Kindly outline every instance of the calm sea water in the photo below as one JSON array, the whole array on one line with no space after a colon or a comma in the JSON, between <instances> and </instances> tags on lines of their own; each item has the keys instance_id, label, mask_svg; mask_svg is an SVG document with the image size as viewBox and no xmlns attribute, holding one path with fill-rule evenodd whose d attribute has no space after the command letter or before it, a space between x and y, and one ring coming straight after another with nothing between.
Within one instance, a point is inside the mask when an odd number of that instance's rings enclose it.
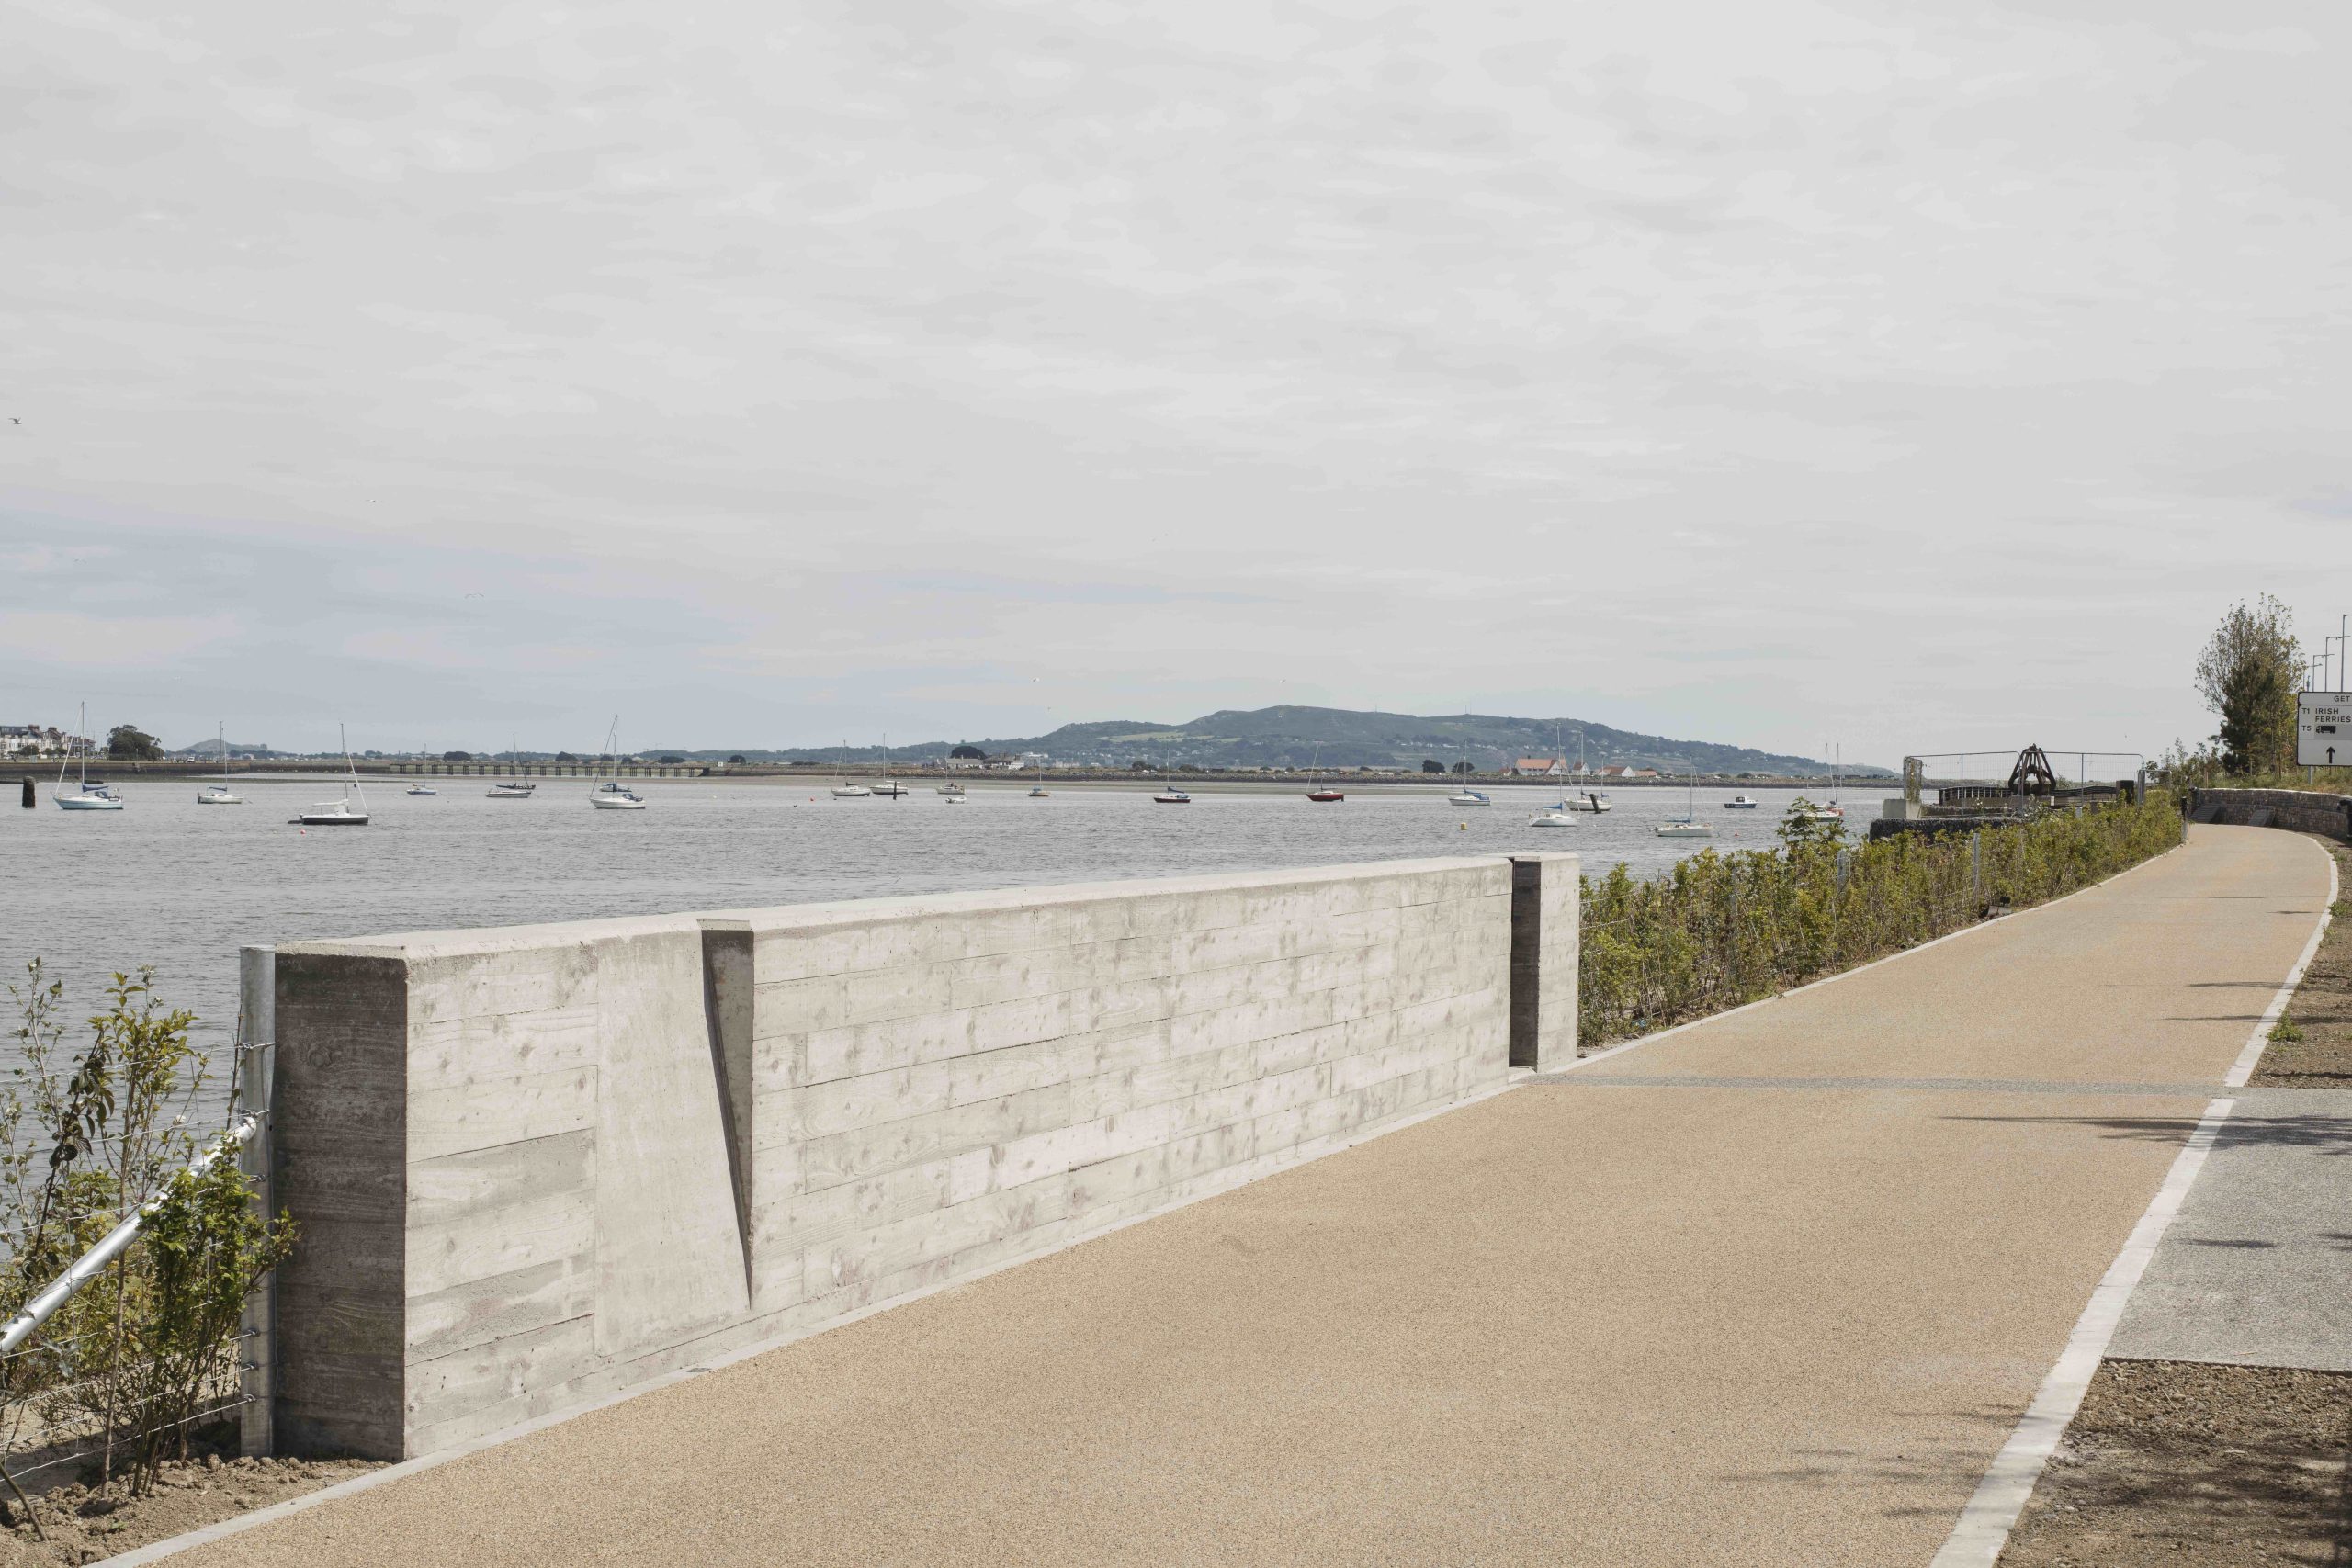
<instances>
[{"instance_id":1,"label":"calm sea water","mask_svg":"<svg viewBox=\"0 0 2352 1568\"><path fill-rule=\"evenodd\" d=\"M129 807L122 813L62 813L43 784L36 809L0 808L0 974L17 980L36 954L67 983L76 1016L95 1010L108 974L151 964L162 998L197 1011L198 1043L217 1054L233 1032L239 946L392 931L752 907L898 894L1542 849L1582 852L1589 874L1620 861L1650 874L1710 843L1657 839L1653 826L1685 810L1683 791L1621 789L1612 812L1560 830L1529 827L1529 816L1560 797L1555 790L1497 788L1491 809L1448 806L1444 787L1355 790L1340 805L1307 803L1300 786L1196 790L1190 807L1155 806L1148 786L1054 784L1050 799L1027 798L1027 784L974 784L968 803L951 808L924 783L905 798L831 799L828 781L637 781L650 807L636 814L591 810L584 781L545 781L531 801L489 800L483 781L438 780L439 796L410 797L390 781L368 786L371 827L300 830L287 821L303 804L335 793L317 780L238 780L243 807L198 807L197 780L119 783ZM1716 848L1769 847L1788 793L1760 791L1761 810L1725 812L1720 789L1697 792L1698 815L1717 828ZM1851 831L1877 813L1877 785L1844 792Z\"/></svg>"}]
</instances>

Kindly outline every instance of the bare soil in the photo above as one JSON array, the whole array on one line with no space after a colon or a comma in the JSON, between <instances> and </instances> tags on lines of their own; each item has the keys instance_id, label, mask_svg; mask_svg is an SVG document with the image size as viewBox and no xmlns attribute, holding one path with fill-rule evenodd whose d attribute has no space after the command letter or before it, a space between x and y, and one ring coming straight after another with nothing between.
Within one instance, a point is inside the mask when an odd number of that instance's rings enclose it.
<instances>
[{"instance_id":1,"label":"bare soil","mask_svg":"<svg viewBox=\"0 0 2352 1568\"><path fill-rule=\"evenodd\" d=\"M2352 921L2341 906L2285 1014L2301 1040L2273 1038L2249 1081L2251 1086L2309 1089L2352 1089ZM2345 888L2352 890L2352 849L2321 839L2336 860Z\"/></svg>"},{"instance_id":2,"label":"bare soil","mask_svg":"<svg viewBox=\"0 0 2352 1568\"><path fill-rule=\"evenodd\" d=\"M2002 1568L2248 1568L2265 1564L2352 1564L2352 1495L2347 1495L2347 1461L2352 1461L2352 1373L2187 1363L2110 1360L2097 1371L2081 1410L2044 1473L1999 1561Z\"/></svg>"},{"instance_id":3,"label":"bare soil","mask_svg":"<svg viewBox=\"0 0 2352 1568\"><path fill-rule=\"evenodd\" d=\"M24 1520L21 1506L7 1498L8 1529L0 1529L0 1568L50 1568L55 1564L86 1563L284 1501L379 1468L375 1462L356 1460L241 1459L215 1455L165 1467L159 1488L147 1497L124 1502L118 1484L111 1498L100 1500L88 1486L75 1481L33 1496L43 1537Z\"/></svg>"}]
</instances>

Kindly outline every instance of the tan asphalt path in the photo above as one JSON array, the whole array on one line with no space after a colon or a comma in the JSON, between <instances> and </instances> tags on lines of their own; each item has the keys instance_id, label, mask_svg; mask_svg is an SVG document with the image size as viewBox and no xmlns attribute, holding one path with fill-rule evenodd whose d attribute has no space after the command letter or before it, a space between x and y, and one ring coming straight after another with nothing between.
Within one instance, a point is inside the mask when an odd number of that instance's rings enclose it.
<instances>
[{"instance_id":1,"label":"tan asphalt path","mask_svg":"<svg viewBox=\"0 0 2352 1568\"><path fill-rule=\"evenodd\" d=\"M1466 1563L1885 1565L1927 1562L2024 1407L2198 1116L2314 926L2328 881L2323 854L2293 834L2200 827L2187 848L2080 897L1596 1065L1592 1074L1680 1082L1535 1084L1057 1255L195 1551L175 1562L226 1565L699 1563ZM1983 1089L1821 1080L1984 1079Z\"/></svg>"}]
</instances>

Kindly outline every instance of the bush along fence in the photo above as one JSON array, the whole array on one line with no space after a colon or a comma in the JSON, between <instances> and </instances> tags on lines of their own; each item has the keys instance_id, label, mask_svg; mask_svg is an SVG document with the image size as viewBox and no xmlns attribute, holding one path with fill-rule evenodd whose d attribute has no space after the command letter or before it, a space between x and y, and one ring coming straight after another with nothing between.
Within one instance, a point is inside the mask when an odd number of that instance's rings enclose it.
<instances>
[{"instance_id":1,"label":"bush along fence","mask_svg":"<svg viewBox=\"0 0 2352 1568\"><path fill-rule=\"evenodd\" d=\"M1635 880L1622 863L1602 878L1583 880L1580 964L1580 1049L1600 1047L1763 998L1957 931L2003 910L2041 903L2105 878L2180 843L2184 818L2169 794L2156 790L2143 801L2049 815L2017 826L1989 829L1966 838L1904 835L1857 847L1843 843L1843 823L1792 816L1782 825L1782 850L1701 853L1655 881Z\"/></svg>"},{"instance_id":2,"label":"bush along fence","mask_svg":"<svg viewBox=\"0 0 2352 1568\"><path fill-rule=\"evenodd\" d=\"M209 1078L208 1066L187 1041L192 1014L164 1009L153 996L148 975L116 976L85 1044L69 1049L63 989L34 961L25 986L9 986L20 1018L10 1037L19 1059L0 1098L0 1313L7 1320L0 1366L0 1509L9 1524L40 1519L23 1482L86 1478L101 1495L138 1495L154 1488L165 1462L185 1457L208 1423L229 1420L241 1404L254 1331L243 1325L248 1297L293 1245L291 1221L261 1213L238 1150L259 1124L232 1096L226 1131L201 1132L191 1110Z\"/></svg>"}]
</instances>

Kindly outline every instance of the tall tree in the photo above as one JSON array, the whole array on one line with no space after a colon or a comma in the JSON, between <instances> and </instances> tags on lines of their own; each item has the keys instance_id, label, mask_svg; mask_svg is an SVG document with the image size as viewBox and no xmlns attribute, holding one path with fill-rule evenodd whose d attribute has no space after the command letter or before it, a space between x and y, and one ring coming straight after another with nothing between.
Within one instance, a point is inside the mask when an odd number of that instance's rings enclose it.
<instances>
[{"instance_id":1,"label":"tall tree","mask_svg":"<svg viewBox=\"0 0 2352 1568\"><path fill-rule=\"evenodd\" d=\"M156 738L142 731L132 725L116 725L109 734L107 750L109 757L119 760L157 760L164 753Z\"/></svg>"},{"instance_id":2,"label":"tall tree","mask_svg":"<svg viewBox=\"0 0 2352 1568\"><path fill-rule=\"evenodd\" d=\"M2232 773L2256 773L2292 767L2296 728L2296 694L2304 667L2287 606L2265 592L2250 604L2240 603L2226 613L2199 656L2195 671L2198 691L2221 721L2218 738L2225 769Z\"/></svg>"}]
</instances>

